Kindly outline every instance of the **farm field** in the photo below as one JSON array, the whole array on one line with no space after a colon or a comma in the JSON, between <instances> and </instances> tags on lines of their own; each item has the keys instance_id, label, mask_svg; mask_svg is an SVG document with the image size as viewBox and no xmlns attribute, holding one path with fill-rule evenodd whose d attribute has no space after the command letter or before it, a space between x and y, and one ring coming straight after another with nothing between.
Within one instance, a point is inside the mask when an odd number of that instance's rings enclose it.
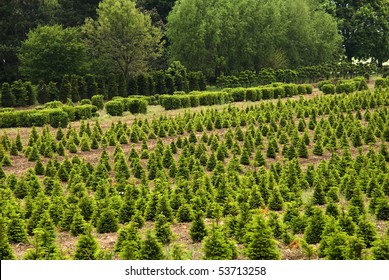
<instances>
[{"instance_id":1,"label":"farm field","mask_svg":"<svg viewBox=\"0 0 389 280\"><path fill-rule=\"evenodd\" d=\"M9 128L0 130L0 200L2 210L0 239L3 256L8 255L17 259L382 259L387 257L389 244L389 165L389 117L388 113L389 89L374 89L370 82L369 89L346 94L325 95L315 87L313 94L253 102L243 102L166 111L160 106L149 106L146 115L108 116L103 109L98 112L100 117L70 123L66 128L39 127L27 128Z\"/></svg>"}]
</instances>

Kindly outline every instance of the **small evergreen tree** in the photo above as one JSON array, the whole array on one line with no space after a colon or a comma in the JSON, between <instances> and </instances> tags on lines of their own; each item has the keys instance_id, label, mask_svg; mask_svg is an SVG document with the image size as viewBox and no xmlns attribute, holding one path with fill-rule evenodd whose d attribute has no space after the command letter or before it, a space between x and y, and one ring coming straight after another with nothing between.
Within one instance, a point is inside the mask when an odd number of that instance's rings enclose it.
<instances>
[{"instance_id":1,"label":"small evergreen tree","mask_svg":"<svg viewBox=\"0 0 389 280\"><path fill-rule=\"evenodd\" d=\"M173 232L172 234L170 223L168 222L166 218L163 214L158 214L160 215L157 215L155 223L155 235L161 243L165 245L170 243L172 241L173 237Z\"/></svg>"},{"instance_id":2,"label":"small evergreen tree","mask_svg":"<svg viewBox=\"0 0 389 280\"><path fill-rule=\"evenodd\" d=\"M367 219L366 215L363 215L360 219L358 224L357 235L359 237L363 239L364 243L368 249L369 248L372 247L374 242L377 238L377 233L374 224Z\"/></svg>"},{"instance_id":3,"label":"small evergreen tree","mask_svg":"<svg viewBox=\"0 0 389 280\"><path fill-rule=\"evenodd\" d=\"M280 192L280 190L278 186L274 186L272 191L271 192L269 200L269 209L275 211L279 211L283 209L283 205L284 201Z\"/></svg>"},{"instance_id":4,"label":"small evergreen tree","mask_svg":"<svg viewBox=\"0 0 389 280\"><path fill-rule=\"evenodd\" d=\"M12 211L10 215L10 221L7 228L8 228L7 234L8 236L8 241L11 243L23 243L27 242L27 234L24 221L15 211Z\"/></svg>"},{"instance_id":5,"label":"small evergreen tree","mask_svg":"<svg viewBox=\"0 0 389 280\"><path fill-rule=\"evenodd\" d=\"M151 231L147 231L145 240L142 241L139 253L139 259L144 260L162 260L165 258L162 250L162 246L161 244L156 237L156 236L151 233Z\"/></svg>"},{"instance_id":6,"label":"small evergreen tree","mask_svg":"<svg viewBox=\"0 0 389 280\"><path fill-rule=\"evenodd\" d=\"M103 233L116 232L118 229L118 223L115 212L111 209L107 208L102 211L97 223L97 230L99 233Z\"/></svg>"},{"instance_id":7,"label":"small evergreen tree","mask_svg":"<svg viewBox=\"0 0 389 280\"><path fill-rule=\"evenodd\" d=\"M273 238L272 230L266 223L265 219L260 215L255 215L250 226L247 230L244 243L245 247L245 254L249 259L254 260L275 260L280 259L280 253L277 249L275 240Z\"/></svg>"},{"instance_id":8,"label":"small evergreen tree","mask_svg":"<svg viewBox=\"0 0 389 280\"><path fill-rule=\"evenodd\" d=\"M189 204L185 203L183 203L178 209L177 214L177 218L179 222L191 222L192 220L193 213L191 208Z\"/></svg>"},{"instance_id":9,"label":"small evergreen tree","mask_svg":"<svg viewBox=\"0 0 389 280\"><path fill-rule=\"evenodd\" d=\"M77 260L96 260L97 258L98 247L98 243L97 239L93 236L91 231L92 231L90 226L89 226L85 229L86 233L86 234L80 236L77 242L76 247L74 259Z\"/></svg>"},{"instance_id":10,"label":"small evergreen tree","mask_svg":"<svg viewBox=\"0 0 389 280\"><path fill-rule=\"evenodd\" d=\"M374 242L373 245L372 251L373 257L376 260L389 260L389 235L386 235L386 236Z\"/></svg>"},{"instance_id":11,"label":"small evergreen tree","mask_svg":"<svg viewBox=\"0 0 389 280\"><path fill-rule=\"evenodd\" d=\"M7 231L7 227L5 219L1 214L0 216L0 259L3 260L14 260L15 258L15 256L10 245L8 241Z\"/></svg>"},{"instance_id":12,"label":"small evergreen tree","mask_svg":"<svg viewBox=\"0 0 389 280\"><path fill-rule=\"evenodd\" d=\"M230 260L235 258L237 253L236 251L235 244L228 240L226 235L221 228L213 224L211 229L208 235L204 239L203 247L204 255L204 259L209 260Z\"/></svg>"},{"instance_id":13,"label":"small evergreen tree","mask_svg":"<svg viewBox=\"0 0 389 280\"><path fill-rule=\"evenodd\" d=\"M200 211L196 213L194 219L190 228L189 233L193 242L198 242L202 241L205 236L207 235L207 230L204 221L203 213Z\"/></svg>"},{"instance_id":14,"label":"small evergreen tree","mask_svg":"<svg viewBox=\"0 0 389 280\"><path fill-rule=\"evenodd\" d=\"M326 197L323 188L322 182L320 178L316 178L314 184L313 203L313 204L318 205L322 205L326 203Z\"/></svg>"},{"instance_id":15,"label":"small evergreen tree","mask_svg":"<svg viewBox=\"0 0 389 280\"><path fill-rule=\"evenodd\" d=\"M83 216L82 217L81 212L78 208L74 213L73 219L71 224L70 227L70 234L73 236L78 236L84 234L86 234L85 230L86 228L86 223Z\"/></svg>"},{"instance_id":16,"label":"small evergreen tree","mask_svg":"<svg viewBox=\"0 0 389 280\"><path fill-rule=\"evenodd\" d=\"M309 218L307 227L306 228L304 234L304 238L308 244L312 244L319 243L321 239L325 223L325 218L323 212L318 208L314 208L312 217Z\"/></svg>"}]
</instances>

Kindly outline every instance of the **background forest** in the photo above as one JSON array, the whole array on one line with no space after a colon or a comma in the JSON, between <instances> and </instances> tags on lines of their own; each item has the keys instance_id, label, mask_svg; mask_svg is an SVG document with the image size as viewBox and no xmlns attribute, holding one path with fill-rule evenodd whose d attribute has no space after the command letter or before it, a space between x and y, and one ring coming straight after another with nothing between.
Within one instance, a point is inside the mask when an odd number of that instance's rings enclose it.
<instances>
[{"instance_id":1,"label":"background forest","mask_svg":"<svg viewBox=\"0 0 389 280\"><path fill-rule=\"evenodd\" d=\"M131 75L158 69L167 69L172 62L178 60L190 71L201 71L212 81L222 74L229 75L245 70L259 71L267 66L278 69L321 64L354 59L370 59L379 66L389 58L389 5L387 0L363 1L296 0L290 1L250 0L238 1L216 0L209 1L203 0L140 0L136 1L126 0L45 0L20 1L16 0L2 0L0 6L0 82L10 82L22 78L36 83L41 80L59 82L65 74L123 74L126 82Z\"/></svg>"}]
</instances>

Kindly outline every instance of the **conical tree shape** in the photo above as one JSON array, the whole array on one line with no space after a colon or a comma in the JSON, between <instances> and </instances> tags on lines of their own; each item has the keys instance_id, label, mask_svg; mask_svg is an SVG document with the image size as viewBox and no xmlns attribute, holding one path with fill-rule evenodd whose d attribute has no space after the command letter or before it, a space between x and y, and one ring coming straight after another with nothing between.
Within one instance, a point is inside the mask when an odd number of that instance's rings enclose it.
<instances>
[{"instance_id":1,"label":"conical tree shape","mask_svg":"<svg viewBox=\"0 0 389 280\"><path fill-rule=\"evenodd\" d=\"M346 233L341 231L336 231L334 234L328 237L328 244L326 250L325 248L326 257L327 259L332 260L345 260L346 258L347 243L348 237Z\"/></svg>"},{"instance_id":2,"label":"conical tree shape","mask_svg":"<svg viewBox=\"0 0 389 280\"><path fill-rule=\"evenodd\" d=\"M245 255L251 260L275 260L280 259L280 254L277 249L275 240L273 238L272 230L266 223L264 219L261 215L255 215L253 219L252 223L245 236L245 243L244 241L245 249Z\"/></svg>"},{"instance_id":3,"label":"conical tree shape","mask_svg":"<svg viewBox=\"0 0 389 280\"><path fill-rule=\"evenodd\" d=\"M193 242L199 242L203 240L203 239L207 234L207 230L205 226L203 214L201 211L195 214L195 218L193 221L189 231L191 238Z\"/></svg>"},{"instance_id":4,"label":"conical tree shape","mask_svg":"<svg viewBox=\"0 0 389 280\"><path fill-rule=\"evenodd\" d=\"M98 243L96 238L92 236L91 229L90 225L86 230L86 234L80 236L77 242L76 247L74 259L79 260L96 260L97 256L98 247Z\"/></svg>"},{"instance_id":5,"label":"conical tree shape","mask_svg":"<svg viewBox=\"0 0 389 280\"><path fill-rule=\"evenodd\" d=\"M44 228L39 227L34 230L34 249L29 249L23 259L30 260L57 260L61 258L59 249L56 244L55 235L49 231Z\"/></svg>"},{"instance_id":6,"label":"conical tree shape","mask_svg":"<svg viewBox=\"0 0 389 280\"><path fill-rule=\"evenodd\" d=\"M315 179L314 184L313 203L316 205L322 205L326 203L326 199L325 194L323 188L323 184L320 177L319 179L318 175Z\"/></svg>"},{"instance_id":7,"label":"conical tree shape","mask_svg":"<svg viewBox=\"0 0 389 280\"><path fill-rule=\"evenodd\" d=\"M156 208L156 213L159 214L163 214L166 218L168 222L173 222L173 212L166 194L162 195L160 195L158 201Z\"/></svg>"},{"instance_id":8,"label":"conical tree shape","mask_svg":"<svg viewBox=\"0 0 389 280\"><path fill-rule=\"evenodd\" d=\"M8 239L10 243L23 243L27 242L27 234L25 226L24 220L20 218L19 214L17 214L14 210L10 215L10 221L8 225L8 230L7 235L8 233Z\"/></svg>"},{"instance_id":9,"label":"conical tree shape","mask_svg":"<svg viewBox=\"0 0 389 280\"><path fill-rule=\"evenodd\" d=\"M283 209L283 205L284 201L281 194L278 186L274 186L269 199L269 209L271 210L278 211Z\"/></svg>"},{"instance_id":10,"label":"conical tree shape","mask_svg":"<svg viewBox=\"0 0 389 280\"><path fill-rule=\"evenodd\" d=\"M373 246L373 242L377 239L377 234L376 229L373 223L369 221L365 215L361 217L360 216L359 224L358 222L357 236L363 239L364 242L367 248L369 248Z\"/></svg>"},{"instance_id":11,"label":"conical tree shape","mask_svg":"<svg viewBox=\"0 0 389 280\"><path fill-rule=\"evenodd\" d=\"M86 233L85 231L86 223L83 216L81 214L80 210L77 208L75 211L73 218L72 224L70 226L70 232L72 236L78 236Z\"/></svg>"},{"instance_id":12,"label":"conical tree shape","mask_svg":"<svg viewBox=\"0 0 389 280\"><path fill-rule=\"evenodd\" d=\"M158 239L161 243L165 245L170 243L172 241L173 237L173 235L170 224L167 220L165 216L162 214L158 214L160 215L157 215L155 223L155 234Z\"/></svg>"},{"instance_id":13,"label":"conical tree shape","mask_svg":"<svg viewBox=\"0 0 389 280\"><path fill-rule=\"evenodd\" d=\"M5 222L5 220L1 214L0 216L0 260L14 260L15 258L15 256L10 245L8 241L7 232L7 226Z\"/></svg>"},{"instance_id":14,"label":"conical tree shape","mask_svg":"<svg viewBox=\"0 0 389 280\"><path fill-rule=\"evenodd\" d=\"M149 231L146 234L146 239L141 242L141 246L139 254L139 259L144 260L162 260L165 258L163 253L162 250L162 246L161 244L155 236Z\"/></svg>"},{"instance_id":15,"label":"conical tree shape","mask_svg":"<svg viewBox=\"0 0 389 280\"><path fill-rule=\"evenodd\" d=\"M372 249L373 258L376 260L389 260L389 235L386 235L379 240L375 241L373 245L374 245Z\"/></svg>"},{"instance_id":16,"label":"conical tree shape","mask_svg":"<svg viewBox=\"0 0 389 280\"><path fill-rule=\"evenodd\" d=\"M134 243L138 244L137 248L137 252L140 248L141 238L139 233L139 229L137 223L133 221L132 221L127 224L127 225L123 227L119 230L118 235L117 241L115 245L115 251L120 252L126 254L125 249L125 243L129 241L136 242ZM129 258L124 258L127 259Z\"/></svg>"},{"instance_id":17,"label":"conical tree shape","mask_svg":"<svg viewBox=\"0 0 389 280\"><path fill-rule=\"evenodd\" d=\"M220 228L214 224L213 225L207 237L205 237L203 245L204 259L211 260L230 260L236 257L236 252L235 245L227 239L226 234L222 232Z\"/></svg>"},{"instance_id":18,"label":"conical tree shape","mask_svg":"<svg viewBox=\"0 0 389 280\"><path fill-rule=\"evenodd\" d=\"M325 223L325 218L323 212L318 208L313 209L313 214L310 218L304 234L304 238L308 244L312 244L320 242Z\"/></svg>"},{"instance_id":19,"label":"conical tree shape","mask_svg":"<svg viewBox=\"0 0 389 280\"><path fill-rule=\"evenodd\" d=\"M97 230L99 233L103 233L116 232L118 229L118 223L115 212L111 209L107 208L102 211L97 223Z\"/></svg>"}]
</instances>

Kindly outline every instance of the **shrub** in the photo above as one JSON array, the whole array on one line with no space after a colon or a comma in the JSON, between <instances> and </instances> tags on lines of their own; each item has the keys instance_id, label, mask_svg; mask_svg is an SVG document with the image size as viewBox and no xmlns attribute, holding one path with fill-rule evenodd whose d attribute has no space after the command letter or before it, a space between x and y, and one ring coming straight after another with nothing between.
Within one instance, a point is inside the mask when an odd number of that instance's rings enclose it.
<instances>
[{"instance_id":1,"label":"shrub","mask_svg":"<svg viewBox=\"0 0 389 280\"><path fill-rule=\"evenodd\" d=\"M360 81L358 88L359 91L366 90L368 90L368 85L365 79L364 79Z\"/></svg>"},{"instance_id":2,"label":"shrub","mask_svg":"<svg viewBox=\"0 0 389 280\"><path fill-rule=\"evenodd\" d=\"M307 94L307 90L305 85L304 84L300 84L297 86L298 94L303 94L301 95Z\"/></svg>"},{"instance_id":3,"label":"shrub","mask_svg":"<svg viewBox=\"0 0 389 280\"><path fill-rule=\"evenodd\" d=\"M313 86L310 84L305 84L306 92L308 94L312 94L313 90Z\"/></svg>"},{"instance_id":4,"label":"shrub","mask_svg":"<svg viewBox=\"0 0 389 280\"><path fill-rule=\"evenodd\" d=\"M79 106L75 106L74 108L75 110L75 120L88 119L92 117L93 113L92 114L93 108L93 106L91 105L83 105Z\"/></svg>"},{"instance_id":5,"label":"shrub","mask_svg":"<svg viewBox=\"0 0 389 280\"><path fill-rule=\"evenodd\" d=\"M241 102L245 100L246 98L246 92L244 88L236 88L231 90L230 95L232 99L233 102Z\"/></svg>"},{"instance_id":6,"label":"shrub","mask_svg":"<svg viewBox=\"0 0 389 280\"><path fill-rule=\"evenodd\" d=\"M92 105L97 107L100 111L101 110L104 108L104 100L103 102L104 97L101 95L94 95L93 97L92 95L91 101Z\"/></svg>"},{"instance_id":7,"label":"shrub","mask_svg":"<svg viewBox=\"0 0 389 280\"><path fill-rule=\"evenodd\" d=\"M193 94L189 96L190 100L190 103L191 107L198 107L200 105L199 98L197 95Z\"/></svg>"},{"instance_id":8,"label":"shrub","mask_svg":"<svg viewBox=\"0 0 389 280\"><path fill-rule=\"evenodd\" d=\"M114 116L122 116L124 109L123 103L121 101L117 100L114 100L107 102L105 105L106 110L109 115Z\"/></svg>"},{"instance_id":9,"label":"shrub","mask_svg":"<svg viewBox=\"0 0 389 280\"><path fill-rule=\"evenodd\" d=\"M59 101L50 101L52 102L48 102L44 104L44 108L50 108L52 109L59 108L63 107L63 103Z\"/></svg>"},{"instance_id":10,"label":"shrub","mask_svg":"<svg viewBox=\"0 0 389 280\"><path fill-rule=\"evenodd\" d=\"M247 89L246 92L246 100L249 101L256 101L258 100L258 96L257 91L255 88L250 88L252 89Z\"/></svg>"},{"instance_id":11,"label":"shrub","mask_svg":"<svg viewBox=\"0 0 389 280\"><path fill-rule=\"evenodd\" d=\"M332 84L333 83L329 80L322 80L324 81L320 81L318 84L318 89L322 91L324 90L322 89L324 85Z\"/></svg>"},{"instance_id":12,"label":"shrub","mask_svg":"<svg viewBox=\"0 0 389 280\"><path fill-rule=\"evenodd\" d=\"M336 86L336 93L346 93L346 94L354 92L357 88L356 83L355 81L343 81L339 80Z\"/></svg>"},{"instance_id":13,"label":"shrub","mask_svg":"<svg viewBox=\"0 0 389 280\"><path fill-rule=\"evenodd\" d=\"M141 113L142 114L146 114L147 112L148 107L148 103L146 99L142 98L128 98L127 101L126 111L130 111L133 114L137 114Z\"/></svg>"},{"instance_id":14,"label":"shrub","mask_svg":"<svg viewBox=\"0 0 389 280\"><path fill-rule=\"evenodd\" d=\"M291 97L297 94L298 93L297 86L298 85L292 84L285 84L284 86L285 96L287 97Z\"/></svg>"},{"instance_id":15,"label":"shrub","mask_svg":"<svg viewBox=\"0 0 389 280\"><path fill-rule=\"evenodd\" d=\"M378 78L375 82L375 88L385 88L389 87L389 78Z\"/></svg>"},{"instance_id":16,"label":"shrub","mask_svg":"<svg viewBox=\"0 0 389 280\"><path fill-rule=\"evenodd\" d=\"M184 95L185 96L180 96L181 108L189 108L191 106L190 101L190 96Z\"/></svg>"},{"instance_id":17,"label":"shrub","mask_svg":"<svg viewBox=\"0 0 389 280\"><path fill-rule=\"evenodd\" d=\"M282 98L285 97L285 90L283 86L276 86L278 87L274 87L273 92L274 90L274 98L278 98L278 97Z\"/></svg>"},{"instance_id":18,"label":"shrub","mask_svg":"<svg viewBox=\"0 0 389 280\"><path fill-rule=\"evenodd\" d=\"M160 97L160 104L167 110L172 110L181 108L181 100L179 96L177 95L163 95L161 96Z\"/></svg>"},{"instance_id":19,"label":"shrub","mask_svg":"<svg viewBox=\"0 0 389 280\"><path fill-rule=\"evenodd\" d=\"M91 105L92 104L90 99L82 99L80 102L81 105Z\"/></svg>"},{"instance_id":20,"label":"shrub","mask_svg":"<svg viewBox=\"0 0 389 280\"><path fill-rule=\"evenodd\" d=\"M60 127L64 128L67 127L69 120L68 114L64 111L59 109L54 109L49 112L49 122L52 127L56 128Z\"/></svg>"},{"instance_id":21,"label":"shrub","mask_svg":"<svg viewBox=\"0 0 389 280\"><path fill-rule=\"evenodd\" d=\"M331 84L325 84L321 87L321 91L325 94L334 94L335 92L335 85Z\"/></svg>"},{"instance_id":22,"label":"shrub","mask_svg":"<svg viewBox=\"0 0 389 280\"><path fill-rule=\"evenodd\" d=\"M274 88L272 87L263 87L262 90L262 99L273 99L274 97Z\"/></svg>"}]
</instances>

